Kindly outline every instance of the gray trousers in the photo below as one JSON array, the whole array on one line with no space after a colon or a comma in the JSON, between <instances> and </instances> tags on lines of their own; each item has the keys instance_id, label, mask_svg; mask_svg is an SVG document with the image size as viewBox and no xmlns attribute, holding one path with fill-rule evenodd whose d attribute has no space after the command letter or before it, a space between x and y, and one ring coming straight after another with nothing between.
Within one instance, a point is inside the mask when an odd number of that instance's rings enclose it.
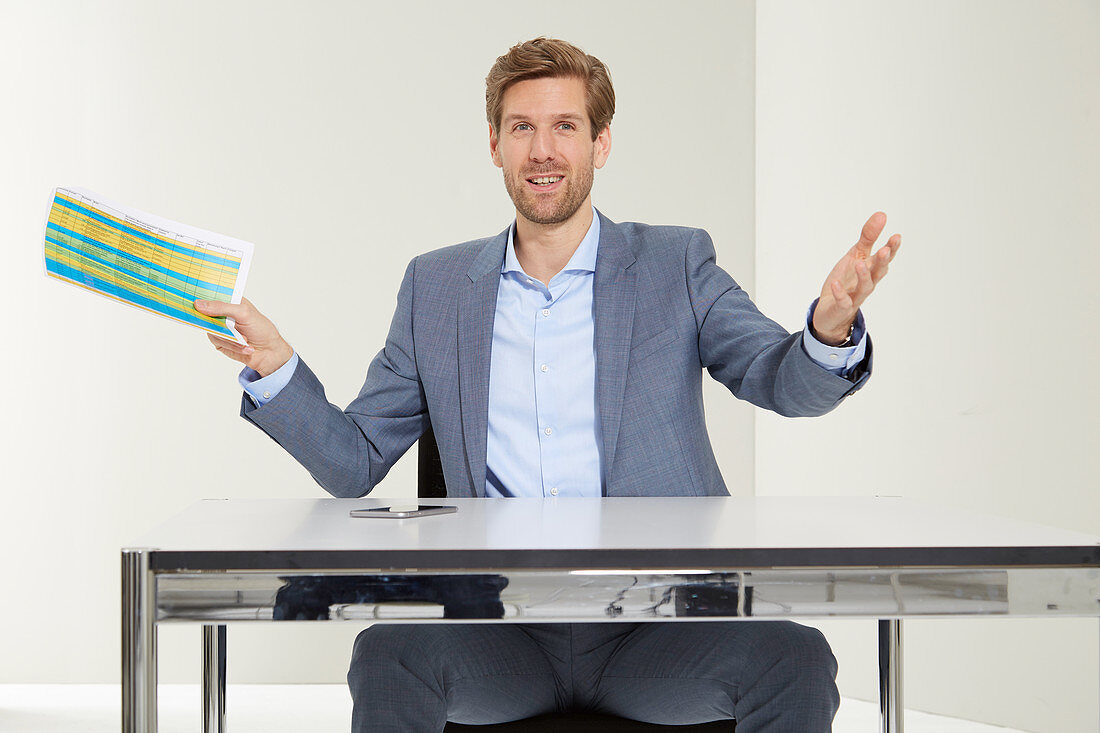
<instances>
[{"instance_id":1,"label":"gray trousers","mask_svg":"<svg viewBox=\"0 0 1100 733\"><path fill-rule=\"evenodd\" d=\"M738 733L815 733L829 731L840 700L835 684L836 662L823 636L816 630L790 622L721 622L566 624L473 624L373 625L356 639L348 680L354 704L352 728L355 733L438 733L448 721L471 724L499 723L562 710L591 710L653 723L684 724L736 718Z\"/></svg>"}]
</instances>

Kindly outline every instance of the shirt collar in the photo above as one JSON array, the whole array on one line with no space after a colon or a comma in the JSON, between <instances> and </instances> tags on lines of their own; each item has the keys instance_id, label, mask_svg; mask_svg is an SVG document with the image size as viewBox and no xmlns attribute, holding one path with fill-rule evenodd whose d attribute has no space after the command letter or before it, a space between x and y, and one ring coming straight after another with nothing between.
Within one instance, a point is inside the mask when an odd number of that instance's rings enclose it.
<instances>
[{"instance_id":1,"label":"shirt collar","mask_svg":"<svg viewBox=\"0 0 1100 733\"><path fill-rule=\"evenodd\" d=\"M562 271L576 271L595 272L595 267L601 226L598 212L593 208L593 220L585 236ZM501 269L501 273L514 272L523 273L514 250L514 236L516 225L514 220L509 230L505 255Z\"/></svg>"}]
</instances>

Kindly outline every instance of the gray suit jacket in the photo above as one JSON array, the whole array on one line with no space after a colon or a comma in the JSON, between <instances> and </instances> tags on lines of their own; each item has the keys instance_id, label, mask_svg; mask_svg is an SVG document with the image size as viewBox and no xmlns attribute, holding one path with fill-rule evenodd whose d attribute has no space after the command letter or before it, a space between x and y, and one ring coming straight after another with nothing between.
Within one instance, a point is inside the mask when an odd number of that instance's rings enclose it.
<instances>
[{"instance_id":1,"label":"gray suit jacket","mask_svg":"<svg viewBox=\"0 0 1100 733\"><path fill-rule=\"evenodd\" d=\"M594 285L596 380L604 492L608 496L663 495L727 495L705 426L701 386L703 367L740 398L790 417L825 414L864 384L870 373L871 350L855 374L847 379L827 373L805 354L799 333L792 334L761 314L732 278L716 265L712 239L703 230L611 222L602 215ZM406 270L385 348L373 359L358 397L343 411L328 402L321 383L302 360L286 388L260 409L244 396L241 414L269 434L296 458L331 495L352 498L369 492L430 424L435 430L449 497L483 496L485 488L489 374L496 299L508 230L499 235L438 250L415 258Z\"/></svg>"}]
</instances>

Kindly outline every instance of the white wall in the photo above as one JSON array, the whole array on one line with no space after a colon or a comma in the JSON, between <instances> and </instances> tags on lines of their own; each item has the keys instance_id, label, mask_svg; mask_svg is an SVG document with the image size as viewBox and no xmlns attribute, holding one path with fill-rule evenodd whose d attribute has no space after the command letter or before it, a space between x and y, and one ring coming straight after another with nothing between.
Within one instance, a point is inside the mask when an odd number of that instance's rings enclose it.
<instances>
[{"instance_id":1,"label":"white wall","mask_svg":"<svg viewBox=\"0 0 1100 733\"><path fill-rule=\"evenodd\" d=\"M7 316L0 384L4 510L0 514L0 546L6 590L0 608L0 682L115 682L119 673L119 548L165 517L204 497L316 497L324 494L300 467L260 432L237 417L239 395L234 364L212 351L204 335L49 280L42 274L42 236L48 193L56 185L79 185L150 212L255 242L258 250L246 295L271 316L324 381L332 401L345 405L356 393L369 360L382 345L405 264L415 253L503 230L513 211L487 152L483 79L494 59L514 43L541 34L565 36L608 63L619 95L610 163L596 178L595 203L613 219L706 226L716 238L720 261L751 290L753 266L753 4L700 1L685 8L661 2L557 2L552 4L327 2L0 2L0 141L0 211L5 249L0 305ZM356 628L231 627L230 681L342 681ZM752 409L708 388L709 414L722 469L734 493L752 494ZM198 630L171 626L160 631L162 680L198 680ZM378 492L411 494L416 461L400 464ZM803 303L776 316L797 325Z\"/></svg>"},{"instance_id":2,"label":"white wall","mask_svg":"<svg viewBox=\"0 0 1100 733\"><path fill-rule=\"evenodd\" d=\"M567 2L501 11L499 4L22 2L0 1L1 211L8 264L0 273L0 304L9 317L0 386L4 512L0 512L0 548L8 590L0 607L0 682L113 682L118 674L118 548L161 518L204 496L320 496L322 491L266 437L236 417L235 370L196 333L45 280L39 244L49 188L79 184L153 212L257 242L258 256L248 291L325 379L333 402L349 401L384 335L403 266L414 253L503 229L511 210L484 146L482 79L493 59L514 42L543 32L575 40L609 63L619 96L611 163L597 177L596 202L611 218L705 226L715 235L722 262L774 316L793 328L824 274L872 210L885 209L906 243L892 273L867 308L877 350L875 378L843 411L814 422L755 418L758 493L903 494L1098 532L1096 485L1097 348L1095 339L1100 123L1100 11L1096 2L766 2L756 8L756 162L753 166L753 8L751 3ZM913 706L1046 731L1096 730L1096 622L937 622L907 624L907 702ZM230 675L232 681L340 681L354 628L232 627ZM708 387L708 416L723 470L734 493L752 493L753 411ZM868 623L824 624L840 659L842 692L872 698L874 628ZM161 631L163 680L197 680L197 631L179 626ZM415 472L406 460L379 491L408 492ZM758 233L754 285L753 185ZM1015 361L1038 349L1043 355L1021 368ZM843 478L817 481L821 467Z\"/></svg>"},{"instance_id":3,"label":"white wall","mask_svg":"<svg viewBox=\"0 0 1100 733\"><path fill-rule=\"evenodd\" d=\"M757 416L757 490L759 494L896 494L1100 533L1097 438L1098 391L1097 294L1100 254L1100 4L1093 2L828 2L784 0L757 5L757 292L764 310L783 313L801 305L840 251L854 242L864 219L877 208L889 213L887 233L902 232L903 249L865 311L876 346L875 377L843 410L821 420L788 422L763 413ZM931 621L906 623L906 703L914 707L1052 733L1097 730L1097 625L1092 621ZM836 623L823 625L840 657L842 693L874 699L874 625Z\"/></svg>"}]
</instances>

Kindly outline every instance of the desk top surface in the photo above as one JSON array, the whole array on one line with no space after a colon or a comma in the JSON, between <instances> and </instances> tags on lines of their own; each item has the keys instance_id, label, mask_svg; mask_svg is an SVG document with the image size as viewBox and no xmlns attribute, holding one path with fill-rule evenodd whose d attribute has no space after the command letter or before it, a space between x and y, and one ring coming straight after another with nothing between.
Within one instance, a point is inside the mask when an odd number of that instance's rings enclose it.
<instances>
[{"instance_id":1,"label":"desk top surface","mask_svg":"<svg viewBox=\"0 0 1100 733\"><path fill-rule=\"evenodd\" d=\"M404 503L380 499L203 500L148 533L129 547L153 549L153 567L160 570L400 568L619 568L748 567L955 566L1100 565L1100 537L901 498L831 497L690 497L686 498L534 499L447 499L424 503L456 505L458 513L407 519L349 517L351 509Z\"/></svg>"}]
</instances>

